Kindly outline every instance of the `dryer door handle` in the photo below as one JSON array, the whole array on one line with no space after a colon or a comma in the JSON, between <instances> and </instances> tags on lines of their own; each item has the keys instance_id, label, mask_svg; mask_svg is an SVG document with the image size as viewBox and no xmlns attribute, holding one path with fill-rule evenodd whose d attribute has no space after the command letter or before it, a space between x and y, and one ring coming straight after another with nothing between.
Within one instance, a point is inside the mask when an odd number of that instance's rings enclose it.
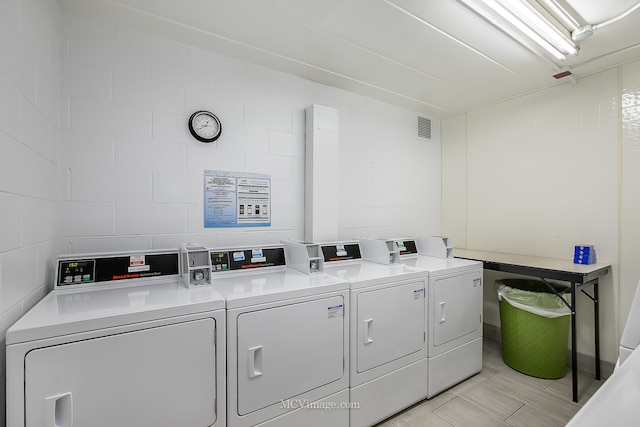
<instances>
[{"instance_id":1,"label":"dryer door handle","mask_svg":"<svg viewBox=\"0 0 640 427\"><path fill-rule=\"evenodd\" d=\"M365 319L364 322L365 329L364 344L368 344L373 343L373 319Z\"/></svg>"},{"instance_id":2,"label":"dryer door handle","mask_svg":"<svg viewBox=\"0 0 640 427\"><path fill-rule=\"evenodd\" d=\"M57 427L73 427L73 401L71 392L67 392L62 394L51 396L45 398L46 426Z\"/></svg>"},{"instance_id":3,"label":"dryer door handle","mask_svg":"<svg viewBox=\"0 0 640 427\"><path fill-rule=\"evenodd\" d=\"M444 301L443 301L439 303L440 311L440 318L439 323L444 323L446 320L445 310L445 306L446 302Z\"/></svg>"},{"instance_id":4,"label":"dryer door handle","mask_svg":"<svg viewBox=\"0 0 640 427\"><path fill-rule=\"evenodd\" d=\"M248 349L248 372L249 378L254 378L262 375L263 371L263 346L256 346Z\"/></svg>"}]
</instances>

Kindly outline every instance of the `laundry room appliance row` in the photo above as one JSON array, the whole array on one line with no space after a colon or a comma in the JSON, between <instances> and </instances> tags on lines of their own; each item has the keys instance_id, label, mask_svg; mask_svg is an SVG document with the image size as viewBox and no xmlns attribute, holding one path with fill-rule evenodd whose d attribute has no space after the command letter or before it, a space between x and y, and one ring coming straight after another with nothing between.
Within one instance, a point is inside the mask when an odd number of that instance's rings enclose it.
<instances>
[{"instance_id":1,"label":"laundry room appliance row","mask_svg":"<svg viewBox=\"0 0 640 427\"><path fill-rule=\"evenodd\" d=\"M481 370L481 317L473 328L470 321L456 319L481 305L481 265L479 279L470 266L441 267L461 260L433 260L432 272L418 264L422 258L417 241L393 239L321 244L293 242L255 248L210 249L185 245L180 252L169 251L62 257L57 262L55 289L7 331L7 425L42 426L124 425L243 426L365 426L375 424L414 403L432 396ZM435 326L433 311L441 308Z\"/></svg>"},{"instance_id":2,"label":"laundry room appliance row","mask_svg":"<svg viewBox=\"0 0 640 427\"><path fill-rule=\"evenodd\" d=\"M100 254L62 257L57 260L54 288L6 332L6 422L10 427L147 426L226 426L226 320L225 299L210 286L186 287L179 277L179 251L140 251L134 254Z\"/></svg>"}]
</instances>

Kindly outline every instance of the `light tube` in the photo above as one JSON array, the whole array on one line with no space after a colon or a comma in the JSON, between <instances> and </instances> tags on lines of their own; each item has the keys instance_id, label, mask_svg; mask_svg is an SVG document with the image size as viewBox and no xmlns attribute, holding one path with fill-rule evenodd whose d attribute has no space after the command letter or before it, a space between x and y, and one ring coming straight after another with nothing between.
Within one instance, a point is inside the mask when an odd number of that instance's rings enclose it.
<instances>
[{"instance_id":1,"label":"light tube","mask_svg":"<svg viewBox=\"0 0 640 427\"><path fill-rule=\"evenodd\" d=\"M525 17L534 27L547 36L548 40L554 42L556 46L562 49L570 55L575 55L577 51L576 47L570 43L567 39L563 38L549 23L545 21L527 5L520 1L511 1L509 4Z\"/></svg>"},{"instance_id":2,"label":"light tube","mask_svg":"<svg viewBox=\"0 0 640 427\"><path fill-rule=\"evenodd\" d=\"M547 11L548 10L557 18L561 20L566 27L571 29L572 31L580 28L580 24L576 20L564 7L558 4L558 0L542 0L547 7Z\"/></svg>"},{"instance_id":3,"label":"light tube","mask_svg":"<svg viewBox=\"0 0 640 427\"><path fill-rule=\"evenodd\" d=\"M567 56L560 51L560 50L553 46L546 40L526 25L523 21L519 19L506 9L495 1L493 0L480 0L485 4L505 19L523 33L559 60L565 60Z\"/></svg>"}]
</instances>

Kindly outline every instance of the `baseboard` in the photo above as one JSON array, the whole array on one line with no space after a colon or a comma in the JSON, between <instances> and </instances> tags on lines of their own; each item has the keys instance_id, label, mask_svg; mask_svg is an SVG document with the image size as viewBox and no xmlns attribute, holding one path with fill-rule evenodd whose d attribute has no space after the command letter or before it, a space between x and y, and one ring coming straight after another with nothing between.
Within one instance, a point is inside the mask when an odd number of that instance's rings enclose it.
<instances>
[{"instance_id":1,"label":"baseboard","mask_svg":"<svg viewBox=\"0 0 640 427\"><path fill-rule=\"evenodd\" d=\"M595 375L595 357L578 352L577 357L578 365L578 369L583 372L590 375ZM497 326L485 323L483 325L483 338L486 339L501 343L501 328ZM608 378L613 372L615 365L612 363L601 360L600 366L601 370L601 376L604 378ZM567 366L571 366L571 350L567 348Z\"/></svg>"},{"instance_id":2,"label":"baseboard","mask_svg":"<svg viewBox=\"0 0 640 427\"><path fill-rule=\"evenodd\" d=\"M484 339L488 339L496 342L501 343L501 328L497 326L491 324L483 323L483 337Z\"/></svg>"}]
</instances>

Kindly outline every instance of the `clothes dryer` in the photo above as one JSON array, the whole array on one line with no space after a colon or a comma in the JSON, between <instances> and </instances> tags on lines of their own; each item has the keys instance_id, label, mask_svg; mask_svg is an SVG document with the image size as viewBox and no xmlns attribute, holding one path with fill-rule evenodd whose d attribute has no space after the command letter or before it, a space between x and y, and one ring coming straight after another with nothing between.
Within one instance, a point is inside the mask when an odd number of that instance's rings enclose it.
<instances>
[{"instance_id":1,"label":"clothes dryer","mask_svg":"<svg viewBox=\"0 0 640 427\"><path fill-rule=\"evenodd\" d=\"M372 425L425 398L427 394L427 361L425 320L427 307L426 300L427 272L400 264L383 265L378 263L362 261L359 244L354 242L321 243L324 272L350 282L350 401L359 405L350 411L350 423L351 427Z\"/></svg>"},{"instance_id":2,"label":"clothes dryer","mask_svg":"<svg viewBox=\"0 0 640 427\"><path fill-rule=\"evenodd\" d=\"M137 252L132 254L71 255L57 259L55 288L11 327L6 334L7 374L7 425L14 427L71 426L226 426L225 301L211 286L189 288L179 281L178 250Z\"/></svg>"},{"instance_id":3,"label":"clothes dryer","mask_svg":"<svg viewBox=\"0 0 640 427\"><path fill-rule=\"evenodd\" d=\"M406 239L394 239L402 263L429 271L429 282L427 295L429 315L427 325L428 347L428 397L430 398L481 371L482 367L483 314L483 267L481 262L462 259L422 255L427 239L418 237Z\"/></svg>"},{"instance_id":4,"label":"clothes dryer","mask_svg":"<svg viewBox=\"0 0 640 427\"><path fill-rule=\"evenodd\" d=\"M229 426L294 426L317 427L349 425L349 349L348 342L349 310L348 282L322 273L306 274L287 268L284 245L257 248L211 249L212 285L226 298L228 342L227 349L228 406L227 415Z\"/></svg>"},{"instance_id":5,"label":"clothes dryer","mask_svg":"<svg viewBox=\"0 0 640 427\"><path fill-rule=\"evenodd\" d=\"M633 351L640 346L640 283L638 283L630 309L626 324L624 328L619 347L619 356L616 365L616 370L623 363L624 363Z\"/></svg>"},{"instance_id":6,"label":"clothes dryer","mask_svg":"<svg viewBox=\"0 0 640 427\"><path fill-rule=\"evenodd\" d=\"M637 286L620 342L619 351L619 356L612 374L575 415L566 426L571 427L597 427L605 425L614 425L618 426L635 425L638 421L640 414L637 403L640 399L640 337L640 282Z\"/></svg>"}]
</instances>

